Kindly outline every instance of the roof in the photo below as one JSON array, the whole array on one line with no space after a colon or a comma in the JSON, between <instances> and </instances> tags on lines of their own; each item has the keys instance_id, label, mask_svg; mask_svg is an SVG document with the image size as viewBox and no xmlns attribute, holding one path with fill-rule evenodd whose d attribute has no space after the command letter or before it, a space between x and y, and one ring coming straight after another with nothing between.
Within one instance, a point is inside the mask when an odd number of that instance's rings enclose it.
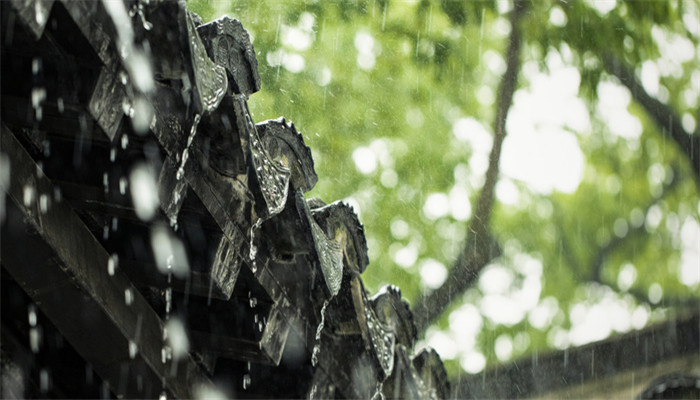
<instances>
[{"instance_id":1,"label":"roof","mask_svg":"<svg viewBox=\"0 0 700 400\"><path fill-rule=\"evenodd\" d=\"M10 172L1 183L8 196L2 210L3 363L18 374L4 392L22 397L95 397L110 393L117 397L194 397L218 392L237 397L341 397L368 398L380 391L401 397L446 397L449 386L439 355L430 349L413 355L416 332L411 313L398 288L389 286L370 298L360 278L369 264L363 227L351 206L304 197L317 181L312 155L295 125L283 119L254 123L246 102L260 87L255 51L241 22L227 17L205 24L181 2L4 1L2 2L2 161Z\"/></svg>"}]
</instances>

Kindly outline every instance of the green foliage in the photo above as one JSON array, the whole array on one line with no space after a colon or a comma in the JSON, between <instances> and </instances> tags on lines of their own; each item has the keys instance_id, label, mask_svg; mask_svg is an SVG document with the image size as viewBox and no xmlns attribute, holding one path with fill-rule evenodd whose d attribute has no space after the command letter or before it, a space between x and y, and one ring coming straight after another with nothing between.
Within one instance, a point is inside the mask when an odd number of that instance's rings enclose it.
<instances>
[{"instance_id":1,"label":"green foliage","mask_svg":"<svg viewBox=\"0 0 700 400\"><path fill-rule=\"evenodd\" d=\"M500 78L509 29L507 10L495 1L347 1L315 2L243 1L230 5L226 2L200 0L187 5L207 21L226 13L241 20L253 38L264 88L249 100L256 122L282 115L295 122L313 152L320 183L309 195L329 200L346 199L357 205L367 233L371 264L363 278L371 292L388 283L399 285L410 302L429 289L421 278L421 267L435 261L449 269L464 241L468 222L458 212L429 215L423 209L430 194L463 190L473 207L483 182L483 172L469 162L478 150L471 140L459 140L451 131L460 118L474 118L489 132L495 113L495 95ZM504 295L511 295L532 282L537 270L526 266L542 264L537 309L555 303L553 313L541 324L531 309L516 322L495 322L485 315L474 351L482 352L489 364L572 344L570 333L579 321L572 310L607 300L620 302L643 321L662 317L669 307L697 300L698 284L687 286L678 279L682 256L681 228L698 224L698 188L687 158L633 99L627 109L630 118L641 125L639 136L617 136L597 107L601 84L618 82L605 71L603 57L613 55L640 73L649 62L660 71L658 95L691 125L698 124L697 82L698 38L682 20L686 14L700 11L697 1L622 2L606 13L591 6L592 1L531 1L522 24L524 44L520 88L530 86L525 69L532 65L544 73L552 67L548 59L557 55L580 72L579 96L587 105L590 128L574 132L585 158L584 176L574 193L540 193L523 182L508 179L520 193L516 204L495 204L491 228L505 252L495 262L512 276ZM453 330L450 316L469 303L482 310L488 287L480 283L456 302L435 325L458 342L460 333ZM658 41L662 35L682 44L696 55L667 61L668 45ZM452 373L460 367L461 349L447 365ZM494 346L511 341L511 354ZM655 298L655 284L663 289L663 298ZM353 158L364 158L364 172ZM465 202L452 207L471 208ZM636 279L622 279L632 272Z\"/></svg>"}]
</instances>

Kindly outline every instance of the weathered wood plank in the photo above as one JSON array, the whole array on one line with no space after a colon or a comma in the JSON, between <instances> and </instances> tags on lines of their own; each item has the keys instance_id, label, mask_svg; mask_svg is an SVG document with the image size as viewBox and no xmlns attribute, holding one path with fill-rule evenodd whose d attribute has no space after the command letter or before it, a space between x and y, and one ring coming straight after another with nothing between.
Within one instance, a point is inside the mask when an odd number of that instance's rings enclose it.
<instances>
[{"instance_id":1,"label":"weathered wood plank","mask_svg":"<svg viewBox=\"0 0 700 400\"><path fill-rule=\"evenodd\" d=\"M640 371L687 357L693 357L697 360L695 368L700 368L700 313L690 315L602 341L553 353L516 361L512 363L474 375L463 375L458 378L453 393L456 398L473 397L520 398L527 397L547 397L552 395L556 397L567 388L578 397L600 396L611 397L619 388L612 385L601 384L619 376L630 373L634 376L635 371ZM575 391L575 387L585 385L596 388L594 392ZM655 375L647 376L650 381Z\"/></svg>"},{"instance_id":2,"label":"weathered wood plank","mask_svg":"<svg viewBox=\"0 0 700 400\"><path fill-rule=\"evenodd\" d=\"M146 376L148 382L163 382L168 391L179 397L192 397L194 385L209 384L209 380L188 355L175 366L171 360L161 361L163 322L122 272L108 269L110 257L67 204L53 201L54 185L42 174L38 174L36 165L8 128L2 125L2 150L8 154L11 167L7 223L3 227L2 261L9 271L84 358L92 363L104 379L114 382L124 379L125 368L128 382L123 393L114 393L131 397L156 396L161 389L152 387L147 393L144 386L138 387L139 375ZM138 347L138 355L129 354L131 341ZM46 259L56 259L58 266L47 263ZM125 301L125 292L130 292L130 301ZM99 329L100 335L92 334L95 328Z\"/></svg>"}]
</instances>

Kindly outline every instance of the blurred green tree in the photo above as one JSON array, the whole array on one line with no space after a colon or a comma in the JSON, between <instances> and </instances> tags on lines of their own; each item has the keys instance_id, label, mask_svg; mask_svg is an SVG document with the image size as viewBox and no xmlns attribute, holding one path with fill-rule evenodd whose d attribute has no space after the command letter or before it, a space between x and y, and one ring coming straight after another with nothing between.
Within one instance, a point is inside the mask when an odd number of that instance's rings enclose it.
<instances>
[{"instance_id":1,"label":"blurred green tree","mask_svg":"<svg viewBox=\"0 0 700 400\"><path fill-rule=\"evenodd\" d=\"M282 115L295 122L313 152L320 181L311 195L330 201L342 198L355 206L366 229L372 263L363 277L371 292L388 283L398 284L411 303L426 343L437 348L452 373L461 368L475 373L487 366L548 349L578 345L643 326L697 304L700 284L700 237L698 187L700 180L700 56L700 4L695 0L654 2L574 1L537 1L533 2L430 0L249 1L191 0L189 7L208 21L225 14L241 20L253 38L264 88L249 99L257 122Z\"/></svg>"}]
</instances>

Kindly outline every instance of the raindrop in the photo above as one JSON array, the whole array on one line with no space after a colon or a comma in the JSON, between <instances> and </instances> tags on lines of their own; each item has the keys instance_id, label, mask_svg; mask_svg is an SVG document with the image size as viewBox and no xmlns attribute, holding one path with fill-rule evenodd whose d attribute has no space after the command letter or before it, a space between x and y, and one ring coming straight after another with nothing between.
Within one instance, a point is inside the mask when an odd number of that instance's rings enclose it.
<instances>
[{"instance_id":1,"label":"raindrop","mask_svg":"<svg viewBox=\"0 0 700 400\"><path fill-rule=\"evenodd\" d=\"M39 328L40 327L31 327L29 333L29 339L31 351L35 354L39 352L41 337L41 332Z\"/></svg>"},{"instance_id":2,"label":"raindrop","mask_svg":"<svg viewBox=\"0 0 700 400\"><path fill-rule=\"evenodd\" d=\"M138 347L136 343L134 341L130 340L129 341L129 355L130 359L134 359L138 352Z\"/></svg>"},{"instance_id":3,"label":"raindrop","mask_svg":"<svg viewBox=\"0 0 700 400\"><path fill-rule=\"evenodd\" d=\"M244 390L247 390L251 383L251 378L249 374L245 374L243 377L243 380L242 385Z\"/></svg>"},{"instance_id":4,"label":"raindrop","mask_svg":"<svg viewBox=\"0 0 700 400\"><path fill-rule=\"evenodd\" d=\"M127 98L124 98L122 103L122 107L123 113L131 118L133 118L134 114L134 109Z\"/></svg>"},{"instance_id":5,"label":"raindrop","mask_svg":"<svg viewBox=\"0 0 700 400\"><path fill-rule=\"evenodd\" d=\"M41 104L46 98L46 89L42 87L36 87L32 88L31 95L32 106L35 110L36 120L41 122L42 118L42 111Z\"/></svg>"},{"instance_id":6,"label":"raindrop","mask_svg":"<svg viewBox=\"0 0 700 400\"><path fill-rule=\"evenodd\" d=\"M28 321L31 327L35 327L37 324L37 319L36 308L34 304L30 304L28 308Z\"/></svg>"},{"instance_id":7,"label":"raindrop","mask_svg":"<svg viewBox=\"0 0 700 400\"><path fill-rule=\"evenodd\" d=\"M142 96L139 96L134 102L131 111L132 125L135 132L142 135L147 133L152 120L154 116L154 110L150 103Z\"/></svg>"},{"instance_id":8,"label":"raindrop","mask_svg":"<svg viewBox=\"0 0 700 400\"><path fill-rule=\"evenodd\" d=\"M250 309L251 308L255 308L257 304L257 298L255 297L251 297L249 300Z\"/></svg>"},{"instance_id":9,"label":"raindrop","mask_svg":"<svg viewBox=\"0 0 700 400\"><path fill-rule=\"evenodd\" d=\"M165 290L166 306L166 314L169 314L171 310L172 306L172 289L173 288L169 287Z\"/></svg>"},{"instance_id":10,"label":"raindrop","mask_svg":"<svg viewBox=\"0 0 700 400\"><path fill-rule=\"evenodd\" d=\"M101 390L101 397L102 399L106 399L110 398L110 393L109 382L108 380L104 380L100 386Z\"/></svg>"},{"instance_id":11,"label":"raindrop","mask_svg":"<svg viewBox=\"0 0 700 400\"><path fill-rule=\"evenodd\" d=\"M150 22L146 20L144 12L144 3L148 4L149 0L139 0L137 4L133 6L129 12L129 16L133 17L137 15L141 18L142 25L145 30L150 31L153 26Z\"/></svg>"},{"instance_id":12,"label":"raindrop","mask_svg":"<svg viewBox=\"0 0 700 400\"><path fill-rule=\"evenodd\" d=\"M117 231L118 225L118 219L117 217L113 217L112 220L112 231Z\"/></svg>"},{"instance_id":13,"label":"raindrop","mask_svg":"<svg viewBox=\"0 0 700 400\"><path fill-rule=\"evenodd\" d=\"M25 207L30 207L34 200L35 192L34 188L33 187L29 185L25 185L23 189L23 202Z\"/></svg>"},{"instance_id":14,"label":"raindrop","mask_svg":"<svg viewBox=\"0 0 700 400\"><path fill-rule=\"evenodd\" d=\"M155 86L153 78L153 73L149 58L144 52L136 50L132 52L126 57L125 62L130 74L133 83L142 93L147 93L153 90Z\"/></svg>"},{"instance_id":15,"label":"raindrop","mask_svg":"<svg viewBox=\"0 0 700 400\"><path fill-rule=\"evenodd\" d=\"M114 162L116 158L116 148L112 148L110 151L110 162Z\"/></svg>"},{"instance_id":16,"label":"raindrop","mask_svg":"<svg viewBox=\"0 0 700 400\"><path fill-rule=\"evenodd\" d=\"M128 81L128 76L126 72L126 71L123 70L119 72L119 76L120 82L124 85L126 85Z\"/></svg>"},{"instance_id":17,"label":"raindrop","mask_svg":"<svg viewBox=\"0 0 700 400\"><path fill-rule=\"evenodd\" d=\"M121 138L121 145L122 149L126 149L128 145L129 141L128 136L127 134L123 134Z\"/></svg>"},{"instance_id":18,"label":"raindrop","mask_svg":"<svg viewBox=\"0 0 700 400\"><path fill-rule=\"evenodd\" d=\"M107 240L109 237L109 226L107 225L105 225L103 229L103 240Z\"/></svg>"},{"instance_id":19,"label":"raindrop","mask_svg":"<svg viewBox=\"0 0 700 400\"><path fill-rule=\"evenodd\" d=\"M255 274L257 270L257 266L255 261L257 253L257 247L255 244L255 240L256 232L261 228L262 224L262 220L260 218L254 225L251 229L251 235L250 243L249 258L252 262L250 264L251 271Z\"/></svg>"},{"instance_id":20,"label":"raindrop","mask_svg":"<svg viewBox=\"0 0 700 400\"><path fill-rule=\"evenodd\" d=\"M167 396L165 391L162 391L160 395L158 400L167 400Z\"/></svg>"},{"instance_id":21,"label":"raindrop","mask_svg":"<svg viewBox=\"0 0 700 400\"><path fill-rule=\"evenodd\" d=\"M167 347L171 350L173 358L177 360L186 356L189 351L189 340L183 323L177 318L172 318L166 323L165 329L167 332Z\"/></svg>"},{"instance_id":22,"label":"raindrop","mask_svg":"<svg viewBox=\"0 0 700 400\"><path fill-rule=\"evenodd\" d=\"M64 113L64 102L62 98L60 96L57 100L57 105L59 113Z\"/></svg>"},{"instance_id":23,"label":"raindrop","mask_svg":"<svg viewBox=\"0 0 700 400\"><path fill-rule=\"evenodd\" d=\"M186 163L188 159L189 153L188 149L192 143L197 132L197 128L201 117L199 114L195 114L192 126L187 141L187 145L183 151L181 159L181 163L176 174L176 179L181 180L184 175L184 170Z\"/></svg>"},{"instance_id":24,"label":"raindrop","mask_svg":"<svg viewBox=\"0 0 700 400\"><path fill-rule=\"evenodd\" d=\"M49 378L48 371L45 369L41 369L40 374L40 388L41 392L46 393L49 389ZM38 1L37 4L39 3Z\"/></svg>"},{"instance_id":25,"label":"raindrop","mask_svg":"<svg viewBox=\"0 0 700 400\"><path fill-rule=\"evenodd\" d=\"M386 18L388 6L386 5L385 4L383 12L382 21L381 30L384 31L385 29Z\"/></svg>"},{"instance_id":26,"label":"raindrop","mask_svg":"<svg viewBox=\"0 0 700 400\"><path fill-rule=\"evenodd\" d=\"M40 70L41 66L41 59L37 57L34 57L32 61L32 73L33 75L37 75Z\"/></svg>"},{"instance_id":27,"label":"raindrop","mask_svg":"<svg viewBox=\"0 0 700 400\"><path fill-rule=\"evenodd\" d=\"M172 359L172 349L170 346L166 345L162 347L161 352L161 360L163 364L167 363L165 362Z\"/></svg>"},{"instance_id":28,"label":"raindrop","mask_svg":"<svg viewBox=\"0 0 700 400\"><path fill-rule=\"evenodd\" d=\"M110 276L114 276L116 268L118 267L118 255L116 254L112 254L108 260L107 269L108 269L108 273Z\"/></svg>"},{"instance_id":29,"label":"raindrop","mask_svg":"<svg viewBox=\"0 0 700 400\"><path fill-rule=\"evenodd\" d=\"M325 319L325 314L328 303L329 303L328 300L325 300L321 310L321 321L318 326L316 331L315 340L320 340L322 331L324 327Z\"/></svg>"},{"instance_id":30,"label":"raindrop","mask_svg":"<svg viewBox=\"0 0 700 400\"><path fill-rule=\"evenodd\" d=\"M125 297L125 303L128 307L129 306L134 303L133 302L134 297L133 292L131 288L127 288L124 293Z\"/></svg>"},{"instance_id":31,"label":"raindrop","mask_svg":"<svg viewBox=\"0 0 700 400\"><path fill-rule=\"evenodd\" d=\"M316 343L313 348L311 363L312 361L312 366L316 366L316 365L318 362L318 357L320 353L320 344L318 343Z\"/></svg>"},{"instance_id":32,"label":"raindrop","mask_svg":"<svg viewBox=\"0 0 700 400\"><path fill-rule=\"evenodd\" d=\"M42 214L46 214L48 210L49 203L48 200L49 200L47 195L45 194L41 194L39 199L40 211Z\"/></svg>"},{"instance_id":33,"label":"raindrop","mask_svg":"<svg viewBox=\"0 0 700 400\"><path fill-rule=\"evenodd\" d=\"M106 171L103 175L103 180L104 192L105 194L108 193L109 189L109 179L108 174Z\"/></svg>"},{"instance_id":34,"label":"raindrop","mask_svg":"<svg viewBox=\"0 0 700 400\"><path fill-rule=\"evenodd\" d=\"M147 221L151 219L155 216L159 203L155 179L148 167L144 165L137 165L131 172L129 177L132 201L133 202L136 214L141 220Z\"/></svg>"},{"instance_id":35,"label":"raindrop","mask_svg":"<svg viewBox=\"0 0 700 400\"><path fill-rule=\"evenodd\" d=\"M125 176L121 176L119 180L119 188L120 194L124 195L126 191L126 189L128 182L127 178Z\"/></svg>"},{"instance_id":36,"label":"raindrop","mask_svg":"<svg viewBox=\"0 0 700 400\"><path fill-rule=\"evenodd\" d=\"M85 367L85 382L89 384L87 385L92 385L93 379L93 370L90 363L87 363Z\"/></svg>"},{"instance_id":37,"label":"raindrop","mask_svg":"<svg viewBox=\"0 0 700 400\"><path fill-rule=\"evenodd\" d=\"M154 228L151 233L151 245L154 255L157 267L160 273L165 274L169 274L173 273L179 278L184 279L188 277L190 271L186 251L181 241L176 237L164 226L159 225Z\"/></svg>"}]
</instances>

